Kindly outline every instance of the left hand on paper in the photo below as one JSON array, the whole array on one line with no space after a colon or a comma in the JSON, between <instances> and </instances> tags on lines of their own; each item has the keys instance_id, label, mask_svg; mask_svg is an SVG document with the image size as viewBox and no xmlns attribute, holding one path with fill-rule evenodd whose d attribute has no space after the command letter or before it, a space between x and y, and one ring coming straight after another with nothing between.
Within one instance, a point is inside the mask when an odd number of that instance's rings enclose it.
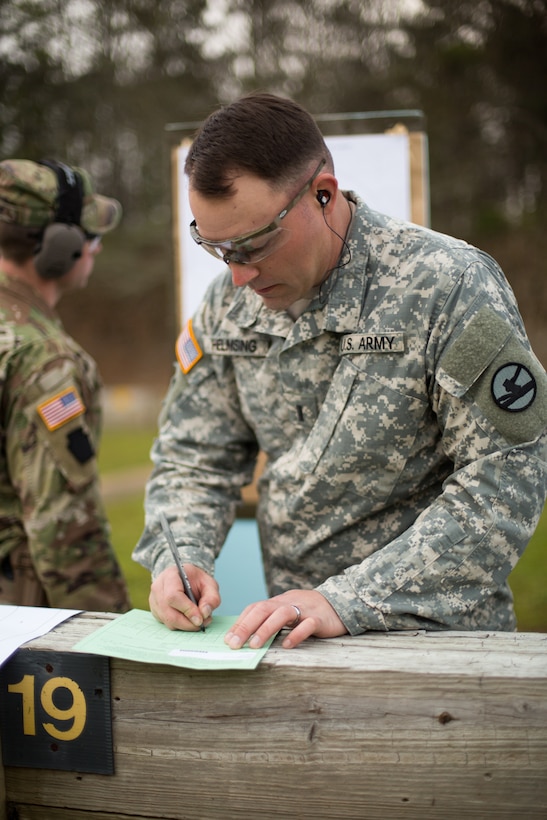
<instances>
[{"instance_id":1,"label":"left hand on paper","mask_svg":"<svg viewBox=\"0 0 547 820\"><path fill-rule=\"evenodd\" d=\"M283 648L294 648L311 635L323 638L336 637L346 634L347 630L334 609L321 593L311 590L290 590L280 595L249 605L241 614L230 631L225 637L225 641L230 648L238 649L248 641L249 648L259 648L270 638L283 628L292 625L298 610L301 614L300 621L283 640Z\"/></svg>"}]
</instances>

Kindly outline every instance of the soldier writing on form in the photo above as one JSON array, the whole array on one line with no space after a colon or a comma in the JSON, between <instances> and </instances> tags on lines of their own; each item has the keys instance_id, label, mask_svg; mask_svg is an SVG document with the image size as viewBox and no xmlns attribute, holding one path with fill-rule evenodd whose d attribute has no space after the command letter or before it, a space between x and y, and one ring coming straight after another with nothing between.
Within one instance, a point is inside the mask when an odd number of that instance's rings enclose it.
<instances>
[{"instance_id":1,"label":"soldier writing on form","mask_svg":"<svg viewBox=\"0 0 547 820\"><path fill-rule=\"evenodd\" d=\"M198 132L187 156L192 239L229 266L213 283L177 343L178 364L162 412L153 458L155 467L147 486L146 527L133 556L152 572L150 604L153 615L173 629L194 630L211 618L222 594L214 578L214 562L233 521L242 486L250 482L259 449L268 459L258 485L257 519L270 598L247 606L225 639L230 648L257 647L283 627L291 628L282 644L289 649L312 635L325 638L374 630L514 630L515 618L507 579L535 529L545 501L547 482L547 375L531 349L511 288L495 260L467 243L375 212L353 191L340 191L330 153L312 117L292 100L256 92L212 113ZM160 510L168 517L197 602L195 607L185 595L157 518Z\"/></svg>"},{"instance_id":2,"label":"soldier writing on form","mask_svg":"<svg viewBox=\"0 0 547 820\"><path fill-rule=\"evenodd\" d=\"M0 434L0 603L123 612L131 608L127 588L110 541L109 528L100 496L96 455L100 434L101 410L99 402L101 385L95 363L65 331L54 308L65 292L86 286L103 234L117 226L122 212L118 201L94 194L87 172L56 162L12 159L0 162Z\"/></svg>"}]
</instances>

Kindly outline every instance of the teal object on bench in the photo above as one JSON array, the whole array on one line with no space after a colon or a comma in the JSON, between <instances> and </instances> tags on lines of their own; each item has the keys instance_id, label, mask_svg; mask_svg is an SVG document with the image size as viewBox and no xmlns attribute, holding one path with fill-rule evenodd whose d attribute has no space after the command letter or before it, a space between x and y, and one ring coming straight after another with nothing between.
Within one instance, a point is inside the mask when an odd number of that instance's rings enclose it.
<instances>
[{"instance_id":1,"label":"teal object on bench","mask_svg":"<svg viewBox=\"0 0 547 820\"><path fill-rule=\"evenodd\" d=\"M257 524L254 519L237 519L231 529L216 564L215 577L219 584L222 601L215 613L219 615L237 615L249 604L268 597L264 576Z\"/></svg>"}]
</instances>

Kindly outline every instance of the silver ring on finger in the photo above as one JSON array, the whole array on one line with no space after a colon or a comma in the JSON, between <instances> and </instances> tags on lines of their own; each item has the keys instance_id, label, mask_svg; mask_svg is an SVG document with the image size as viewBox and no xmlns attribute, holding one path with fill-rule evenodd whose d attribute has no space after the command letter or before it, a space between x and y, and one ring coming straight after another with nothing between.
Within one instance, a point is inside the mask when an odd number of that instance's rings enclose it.
<instances>
[{"instance_id":1,"label":"silver ring on finger","mask_svg":"<svg viewBox=\"0 0 547 820\"><path fill-rule=\"evenodd\" d=\"M302 618L302 613L300 609L297 605L292 604L291 606L295 611L295 619L286 626L290 629L294 629L300 622Z\"/></svg>"}]
</instances>

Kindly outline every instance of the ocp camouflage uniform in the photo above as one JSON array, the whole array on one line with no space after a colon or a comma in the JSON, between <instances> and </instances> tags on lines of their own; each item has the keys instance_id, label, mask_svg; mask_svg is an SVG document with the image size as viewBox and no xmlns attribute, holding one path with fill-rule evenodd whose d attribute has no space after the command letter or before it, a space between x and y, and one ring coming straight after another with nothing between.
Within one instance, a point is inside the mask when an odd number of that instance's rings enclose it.
<instances>
[{"instance_id":1,"label":"ocp camouflage uniform","mask_svg":"<svg viewBox=\"0 0 547 820\"><path fill-rule=\"evenodd\" d=\"M95 455L101 424L99 397L100 384L94 361L66 334L56 313L23 281L2 275L0 279L0 441L0 603L31 603L12 599L11 584L15 562L42 586L42 600L34 600L36 604L88 610L124 612L130 607L127 589L110 542L109 528L99 494L97 461Z\"/></svg>"},{"instance_id":2,"label":"ocp camouflage uniform","mask_svg":"<svg viewBox=\"0 0 547 820\"><path fill-rule=\"evenodd\" d=\"M507 578L535 529L547 494L546 374L531 350L512 292L495 260L467 243L372 212L354 193L357 210L348 242L352 260L335 272L296 323L286 313L268 310L250 288L234 289L229 271L217 278L178 343L179 359L187 373L176 372L162 411L160 434L152 452L156 467L147 490L147 526L133 556L156 575L172 562L156 520L160 508L170 517L182 558L211 572L231 523L242 486L251 480L258 447L269 457L260 482L257 515L270 594L293 588L316 588L329 600L352 635L368 630L431 629L515 629L515 619Z\"/></svg>"}]
</instances>

